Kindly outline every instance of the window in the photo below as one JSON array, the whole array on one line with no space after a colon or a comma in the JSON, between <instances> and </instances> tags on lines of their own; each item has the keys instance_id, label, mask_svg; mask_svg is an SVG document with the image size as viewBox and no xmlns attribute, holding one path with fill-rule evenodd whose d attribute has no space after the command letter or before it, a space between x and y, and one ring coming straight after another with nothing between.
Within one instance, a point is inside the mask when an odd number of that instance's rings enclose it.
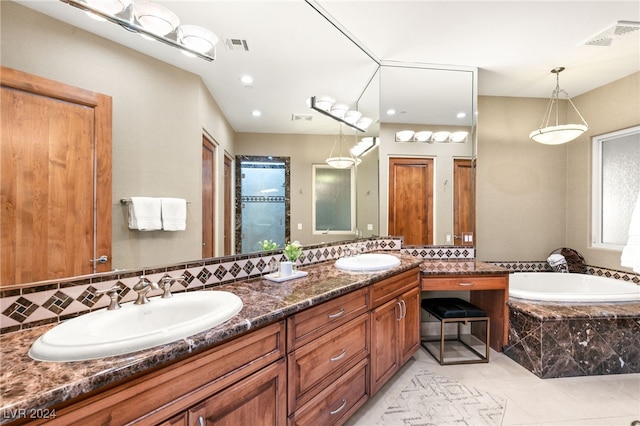
<instances>
[{"instance_id":1,"label":"window","mask_svg":"<svg viewBox=\"0 0 640 426\"><path fill-rule=\"evenodd\" d=\"M346 169L338 169L325 165L313 165L313 197L312 218L314 226L313 234L349 234L354 231L355 215L355 183L353 167Z\"/></svg>"},{"instance_id":2,"label":"window","mask_svg":"<svg viewBox=\"0 0 640 426\"><path fill-rule=\"evenodd\" d=\"M592 246L597 247L621 250L628 240L628 231L632 213L640 190L640 126L634 127L598 136L592 138Z\"/></svg>"}]
</instances>

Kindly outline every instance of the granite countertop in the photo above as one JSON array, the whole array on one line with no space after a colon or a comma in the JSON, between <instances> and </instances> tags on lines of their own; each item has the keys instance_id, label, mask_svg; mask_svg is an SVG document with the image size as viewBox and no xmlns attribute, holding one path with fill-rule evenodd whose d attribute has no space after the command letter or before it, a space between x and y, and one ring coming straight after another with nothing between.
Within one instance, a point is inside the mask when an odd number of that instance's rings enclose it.
<instances>
[{"instance_id":1,"label":"granite countertop","mask_svg":"<svg viewBox=\"0 0 640 426\"><path fill-rule=\"evenodd\" d=\"M0 336L1 365L0 370L0 424L11 421L9 413L22 409L29 410L48 408L151 368L169 363L193 352L208 348L246 332L273 323L301 310L355 290L420 265L424 260L410 256L396 254L402 261L400 265L390 270L376 273L350 273L335 269L333 260L301 268L308 272L308 276L280 283L258 278L220 286L214 289L229 291L240 297L245 305L238 315L221 325L190 337L172 343L125 355L80 362L41 362L32 360L27 354L31 344L42 334L56 325L52 324Z\"/></svg>"},{"instance_id":2,"label":"granite countertop","mask_svg":"<svg viewBox=\"0 0 640 426\"><path fill-rule=\"evenodd\" d=\"M421 265L421 276L440 275L479 275L508 274L513 273L509 269L492 264L473 260L424 260Z\"/></svg>"}]
</instances>

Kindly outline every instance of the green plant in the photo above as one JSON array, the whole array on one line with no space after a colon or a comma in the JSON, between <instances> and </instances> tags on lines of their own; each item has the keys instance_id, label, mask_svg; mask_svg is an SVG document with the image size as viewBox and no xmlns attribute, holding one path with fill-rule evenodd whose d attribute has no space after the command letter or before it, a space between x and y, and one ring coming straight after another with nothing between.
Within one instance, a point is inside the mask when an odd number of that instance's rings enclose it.
<instances>
[{"instance_id":1,"label":"green plant","mask_svg":"<svg viewBox=\"0 0 640 426\"><path fill-rule=\"evenodd\" d=\"M277 249L279 245L275 242L272 240L264 240L258 243L260 250L265 251L269 251Z\"/></svg>"},{"instance_id":2,"label":"green plant","mask_svg":"<svg viewBox=\"0 0 640 426\"><path fill-rule=\"evenodd\" d=\"M287 243L283 251L284 254L287 259L292 262L295 262L302 253L302 248L299 242L295 241L291 243Z\"/></svg>"}]
</instances>

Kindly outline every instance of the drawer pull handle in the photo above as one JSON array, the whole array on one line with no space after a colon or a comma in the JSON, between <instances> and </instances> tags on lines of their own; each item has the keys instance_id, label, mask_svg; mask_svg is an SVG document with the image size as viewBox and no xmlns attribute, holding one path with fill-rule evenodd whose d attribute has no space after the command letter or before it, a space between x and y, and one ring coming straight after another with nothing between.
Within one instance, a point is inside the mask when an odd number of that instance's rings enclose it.
<instances>
[{"instance_id":1,"label":"drawer pull handle","mask_svg":"<svg viewBox=\"0 0 640 426\"><path fill-rule=\"evenodd\" d=\"M344 312L344 308L342 308L336 313L328 315L329 320L330 319L334 319L339 317L343 315L345 311Z\"/></svg>"},{"instance_id":2,"label":"drawer pull handle","mask_svg":"<svg viewBox=\"0 0 640 426\"><path fill-rule=\"evenodd\" d=\"M337 361L345 357L347 353L346 349L343 349L341 353L338 355L329 359L331 360L329 361L333 362Z\"/></svg>"},{"instance_id":3,"label":"drawer pull handle","mask_svg":"<svg viewBox=\"0 0 640 426\"><path fill-rule=\"evenodd\" d=\"M475 284L473 283L459 283L459 286L472 286Z\"/></svg>"},{"instance_id":4,"label":"drawer pull handle","mask_svg":"<svg viewBox=\"0 0 640 426\"><path fill-rule=\"evenodd\" d=\"M205 424L204 420L202 416L199 416L198 418L198 422L199 426L205 426Z\"/></svg>"},{"instance_id":5,"label":"drawer pull handle","mask_svg":"<svg viewBox=\"0 0 640 426\"><path fill-rule=\"evenodd\" d=\"M335 410L330 412L331 416L332 415L336 414L342 411L345 407L347 403L346 399L343 399L340 407Z\"/></svg>"}]
</instances>

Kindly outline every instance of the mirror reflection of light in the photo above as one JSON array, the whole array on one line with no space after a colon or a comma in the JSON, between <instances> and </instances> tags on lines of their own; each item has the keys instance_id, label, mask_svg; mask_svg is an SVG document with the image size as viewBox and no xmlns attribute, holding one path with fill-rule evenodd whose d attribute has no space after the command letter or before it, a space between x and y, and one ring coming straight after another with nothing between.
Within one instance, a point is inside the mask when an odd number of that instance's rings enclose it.
<instances>
[{"instance_id":1,"label":"mirror reflection of light","mask_svg":"<svg viewBox=\"0 0 640 426\"><path fill-rule=\"evenodd\" d=\"M457 118L464 118L466 117L466 113L462 112L460 112L457 114Z\"/></svg>"}]
</instances>

